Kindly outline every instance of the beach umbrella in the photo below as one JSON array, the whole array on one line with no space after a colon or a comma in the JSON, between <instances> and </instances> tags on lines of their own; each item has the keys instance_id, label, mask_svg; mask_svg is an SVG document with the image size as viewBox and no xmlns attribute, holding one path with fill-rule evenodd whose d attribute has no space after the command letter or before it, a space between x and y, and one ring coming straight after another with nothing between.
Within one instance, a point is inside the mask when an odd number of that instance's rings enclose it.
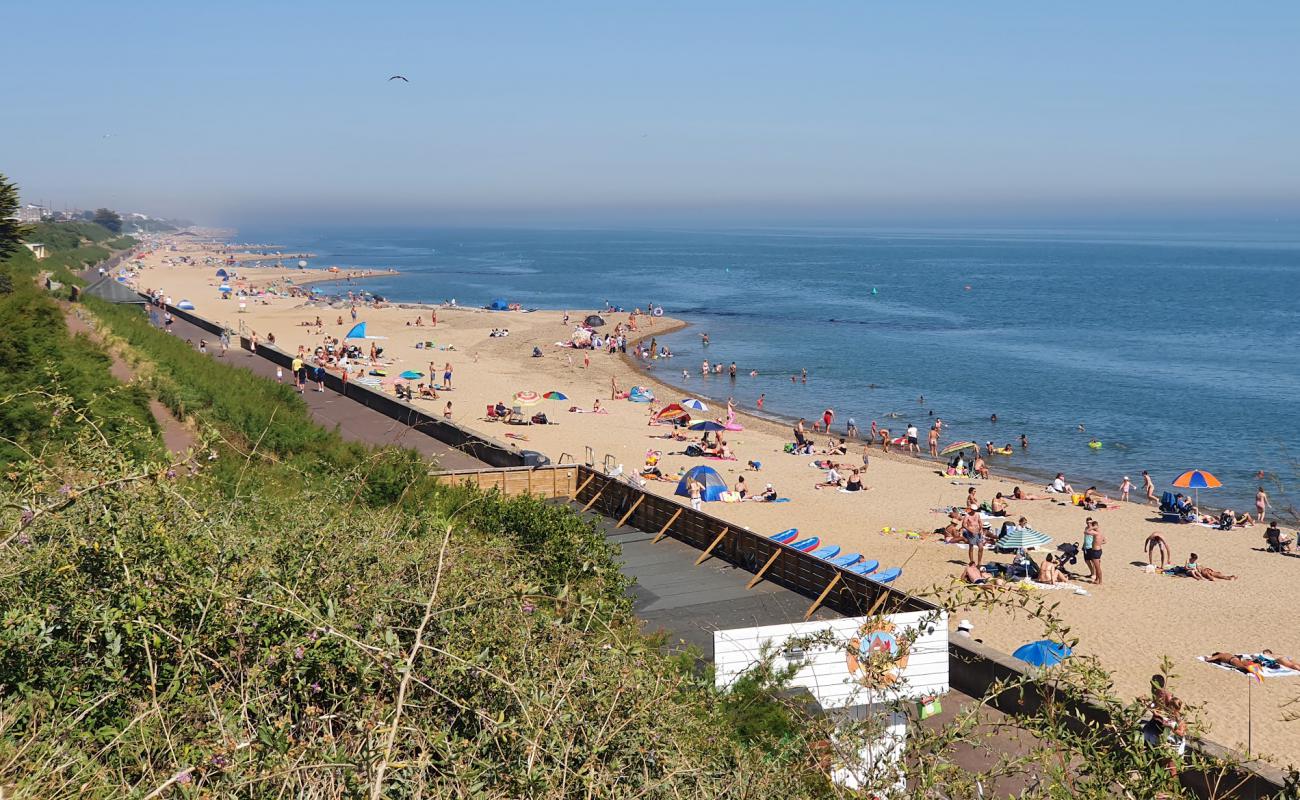
<instances>
[{"instance_id":1,"label":"beach umbrella","mask_svg":"<svg viewBox=\"0 0 1300 800\"><path fill-rule=\"evenodd\" d=\"M183 310L195 310L194 304L187 300L183 299L177 304L177 308Z\"/></svg>"},{"instance_id":2,"label":"beach umbrella","mask_svg":"<svg viewBox=\"0 0 1300 800\"><path fill-rule=\"evenodd\" d=\"M227 284L223 284L218 287L219 292L228 293L232 291L231 286Z\"/></svg>"},{"instance_id":3,"label":"beach umbrella","mask_svg":"<svg viewBox=\"0 0 1300 800\"><path fill-rule=\"evenodd\" d=\"M690 419L690 414L679 404L674 403L666 406L654 415L657 421L669 421L683 418Z\"/></svg>"},{"instance_id":4,"label":"beach umbrella","mask_svg":"<svg viewBox=\"0 0 1300 800\"><path fill-rule=\"evenodd\" d=\"M1072 650L1064 644L1047 640L1039 640L1020 647L1013 652L1014 657L1031 665L1039 667L1051 666L1059 663L1072 655Z\"/></svg>"},{"instance_id":5,"label":"beach umbrella","mask_svg":"<svg viewBox=\"0 0 1300 800\"><path fill-rule=\"evenodd\" d=\"M697 411L705 412L709 411L707 405L698 399L690 398L686 398L681 401L680 405L685 408Z\"/></svg>"},{"instance_id":6,"label":"beach umbrella","mask_svg":"<svg viewBox=\"0 0 1300 800\"><path fill-rule=\"evenodd\" d=\"M1052 542L1052 537L1029 527L1009 527L1005 536L997 540L997 547L1009 550L1029 549L1045 547Z\"/></svg>"},{"instance_id":7,"label":"beach umbrella","mask_svg":"<svg viewBox=\"0 0 1300 800\"><path fill-rule=\"evenodd\" d=\"M954 443L949 445L939 452L939 456L945 456L953 454L969 448L974 448L978 449L978 445L972 441L963 441Z\"/></svg>"},{"instance_id":8,"label":"beach umbrella","mask_svg":"<svg viewBox=\"0 0 1300 800\"><path fill-rule=\"evenodd\" d=\"M534 391L522 391L514 394L514 401L521 406L529 406L537 404L543 398Z\"/></svg>"},{"instance_id":9,"label":"beach umbrella","mask_svg":"<svg viewBox=\"0 0 1300 800\"><path fill-rule=\"evenodd\" d=\"M702 420L693 423L688 426L690 430L699 431L720 431L725 430L725 426L721 423L711 420Z\"/></svg>"},{"instance_id":10,"label":"beach umbrella","mask_svg":"<svg viewBox=\"0 0 1300 800\"><path fill-rule=\"evenodd\" d=\"M543 394L543 399L562 401L568 400L567 396L561 392L557 391L549 391Z\"/></svg>"},{"instance_id":11,"label":"beach umbrella","mask_svg":"<svg viewBox=\"0 0 1300 800\"><path fill-rule=\"evenodd\" d=\"M1199 488L1205 488L1209 489L1221 487L1221 482L1212 474L1207 471L1196 469L1185 472L1177 477L1172 484L1176 488L1192 488L1194 492L1194 502L1199 505Z\"/></svg>"},{"instance_id":12,"label":"beach umbrella","mask_svg":"<svg viewBox=\"0 0 1300 800\"><path fill-rule=\"evenodd\" d=\"M406 380L415 380L423 377L424 373L412 370L408 370L401 373L399 377Z\"/></svg>"},{"instance_id":13,"label":"beach umbrella","mask_svg":"<svg viewBox=\"0 0 1300 800\"><path fill-rule=\"evenodd\" d=\"M602 317L593 313L585 318L584 323L586 325L593 328L600 327L606 324Z\"/></svg>"}]
</instances>

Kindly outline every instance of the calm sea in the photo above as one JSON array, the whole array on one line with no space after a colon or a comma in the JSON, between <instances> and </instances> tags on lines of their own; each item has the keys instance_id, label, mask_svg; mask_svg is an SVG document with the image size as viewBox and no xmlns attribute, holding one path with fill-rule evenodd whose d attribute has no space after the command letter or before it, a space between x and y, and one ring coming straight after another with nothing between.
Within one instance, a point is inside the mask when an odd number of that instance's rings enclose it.
<instances>
[{"instance_id":1,"label":"calm sea","mask_svg":"<svg viewBox=\"0 0 1300 800\"><path fill-rule=\"evenodd\" d=\"M243 229L238 237L316 253L314 266L395 267L402 275L365 282L365 288L390 299L484 305L498 295L531 307L592 308L608 302L629 308L656 303L693 326L666 339L676 357L655 367L658 378L684 385L689 394L722 400L731 395L750 409L761 392L769 413L813 418L831 406L840 424L852 416L865 431L873 419L899 433L910 420L924 431L935 414L946 421L944 443L957 438L1011 443L1026 434L1031 448L991 464L1040 479L1062 469L1078 489L1091 483L1113 493L1122 477L1148 469L1162 488L1185 468L1206 468L1221 478L1225 488L1202 495L1214 504L1253 509L1253 491L1262 481L1276 497L1296 483L1300 443L1294 411L1300 396L1300 229L1241 229L1217 232L1106 230L931 230L885 231L814 229L746 231L488 230L343 230ZM742 378L698 376L705 359L737 362ZM807 369L808 383L789 378Z\"/></svg>"}]
</instances>

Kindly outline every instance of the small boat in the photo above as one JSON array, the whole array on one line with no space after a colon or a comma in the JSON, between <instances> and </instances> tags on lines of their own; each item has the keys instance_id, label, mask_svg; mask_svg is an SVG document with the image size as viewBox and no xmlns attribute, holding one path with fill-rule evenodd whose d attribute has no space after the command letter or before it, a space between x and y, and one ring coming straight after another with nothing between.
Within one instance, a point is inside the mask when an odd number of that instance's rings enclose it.
<instances>
[{"instance_id":1,"label":"small boat","mask_svg":"<svg viewBox=\"0 0 1300 800\"><path fill-rule=\"evenodd\" d=\"M862 560L863 556L858 553L849 553L851 554L842 555L831 560L832 564L843 567L848 567L853 565Z\"/></svg>"},{"instance_id":2,"label":"small boat","mask_svg":"<svg viewBox=\"0 0 1300 800\"><path fill-rule=\"evenodd\" d=\"M810 555L825 560L829 560L838 555L841 549L840 545L827 545L811 552Z\"/></svg>"},{"instance_id":3,"label":"small boat","mask_svg":"<svg viewBox=\"0 0 1300 800\"><path fill-rule=\"evenodd\" d=\"M798 528L792 528L773 535L769 538L781 543L787 543L793 540L798 534Z\"/></svg>"},{"instance_id":4,"label":"small boat","mask_svg":"<svg viewBox=\"0 0 1300 800\"><path fill-rule=\"evenodd\" d=\"M810 551L817 547L820 543L819 537L813 536L794 543L789 546L795 549L806 552Z\"/></svg>"},{"instance_id":5,"label":"small boat","mask_svg":"<svg viewBox=\"0 0 1300 800\"><path fill-rule=\"evenodd\" d=\"M865 576L876 571L880 563L876 560L868 560L848 567L848 571L856 574Z\"/></svg>"}]
</instances>

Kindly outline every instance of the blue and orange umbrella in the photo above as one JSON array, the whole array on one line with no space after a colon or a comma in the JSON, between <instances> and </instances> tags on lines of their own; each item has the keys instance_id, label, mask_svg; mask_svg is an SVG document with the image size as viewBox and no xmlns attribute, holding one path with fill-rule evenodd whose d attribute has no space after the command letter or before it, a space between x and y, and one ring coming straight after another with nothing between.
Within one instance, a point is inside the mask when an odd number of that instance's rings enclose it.
<instances>
[{"instance_id":1,"label":"blue and orange umbrella","mask_svg":"<svg viewBox=\"0 0 1300 800\"><path fill-rule=\"evenodd\" d=\"M1209 489L1221 487L1221 481L1211 473L1204 470L1195 469L1184 472L1173 481L1172 486L1179 488L1193 488L1195 501L1199 504L1198 492L1201 487Z\"/></svg>"}]
</instances>

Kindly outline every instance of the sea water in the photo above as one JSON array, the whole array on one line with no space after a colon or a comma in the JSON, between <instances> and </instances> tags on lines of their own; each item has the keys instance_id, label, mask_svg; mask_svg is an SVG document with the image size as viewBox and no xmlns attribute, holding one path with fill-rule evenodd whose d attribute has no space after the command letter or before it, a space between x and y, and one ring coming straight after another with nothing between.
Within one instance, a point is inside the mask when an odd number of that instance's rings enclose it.
<instances>
[{"instance_id":1,"label":"sea water","mask_svg":"<svg viewBox=\"0 0 1300 800\"><path fill-rule=\"evenodd\" d=\"M1225 488L1200 494L1207 504L1253 510L1254 490L1262 483L1280 504L1296 482L1300 440L1294 415L1300 388L1300 230L1262 227L1215 231L1107 230L591 230L243 229L240 241L268 241L317 255L312 266L393 267L402 273L356 285L392 300L483 306L499 296L528 307L590 309L611 303L629 310L654 303L692 326L662 339L675 356L653 362L655 377L681 386L682 394L720 401L733 395L741 409L752 410L761 392L769 414L813 419L833 407L838 428L852 417L864 432L873 420L897 435L911 422L924 434L936 415L945 421L942 445L960 439L1013 444L1014 456L989 458L992 468L1016 472L1035 485L1061 470L1078 490L1093 484L1113 495L1125 474L1141 489L1140 471L1147 468L1161 491L1186 468L1209 469ZM739 378L699 375L704 360L738 364Z\"/></svg>"}]
</instances>

